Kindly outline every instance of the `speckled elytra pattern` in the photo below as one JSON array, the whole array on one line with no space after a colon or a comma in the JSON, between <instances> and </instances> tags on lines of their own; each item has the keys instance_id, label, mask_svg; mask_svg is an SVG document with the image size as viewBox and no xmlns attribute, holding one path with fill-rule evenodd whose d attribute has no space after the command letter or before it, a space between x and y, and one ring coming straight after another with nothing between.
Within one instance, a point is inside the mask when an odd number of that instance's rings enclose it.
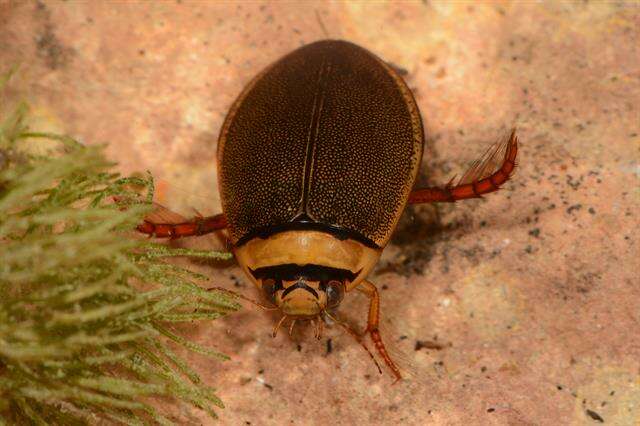
<instances>
[{"instance_id":1,"label":"speckled elytra pattern","mask_svg":"<svg viewBox=\"0 0 640 426\"><path fill-rule=\"evenodd\" d=\"M414 181L422 152L423 137L418 110L409 91L397 75L372 54L353 44L340 41L323 41L306 46L286 56L253 81L234 104L222 129L219 148L220 185L223 208L229 222L231 236L235 241L257 229L289 222L302 213L314 221L338 226L358 233L381 246L385 245L403 209Z\"/></svg>"}]
</instances>

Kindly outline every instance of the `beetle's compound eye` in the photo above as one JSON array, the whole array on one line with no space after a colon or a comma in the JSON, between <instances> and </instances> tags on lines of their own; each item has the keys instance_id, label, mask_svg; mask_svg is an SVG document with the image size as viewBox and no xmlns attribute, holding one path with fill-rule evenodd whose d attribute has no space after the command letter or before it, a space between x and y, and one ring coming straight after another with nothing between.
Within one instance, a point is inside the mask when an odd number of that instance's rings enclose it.
<instances>
[{"instance_id":1,"label":"beetle's compound eye","mask_svg":"<svg viewBox=\"0 0 640 426\"><path fill-rule=\"evenodd\" d=\"M326 287L327 307L331 308L337 306L341 302L344 295L344 287L342 282L336 280L332 280L327 283Z\"/></svg>"},{"instance_id":2,"label":"beetle's compound eye","mask_svg":"<svg viewBox=\"0 0 640 426\"><path fill-rule=\"evenodd\" d=\"M278 290L278 286L276 280L272 279L265 279L262 283L262 288L267 299L270 303L276 304L276 291Z\"/></svg>"}]
</instances>

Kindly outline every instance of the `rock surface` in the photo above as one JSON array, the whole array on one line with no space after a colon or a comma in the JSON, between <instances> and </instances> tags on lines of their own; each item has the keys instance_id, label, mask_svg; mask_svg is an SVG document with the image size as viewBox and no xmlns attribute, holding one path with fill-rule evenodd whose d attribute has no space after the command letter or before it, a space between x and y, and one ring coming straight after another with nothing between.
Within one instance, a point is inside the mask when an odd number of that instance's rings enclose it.
<instances>
[{"instance_id":1,"label":"rock surface","mask_svg":"<svg viewBox=\"0 0 640 426\"><path fill-rule=\"evenodd\" d=\"M640 423L640 252L639 248L640 164L640 9L633 3L521 3L476 5L469 3L358 3L49 2L0 2L0 67L21 62L21 72L8 93L14 98L27 95L40 128L69 133L88 143L109 143L108 153L125 173L149 170L159 179L158 201L185 214L218 212L215 154L217 134L227 110L246 82L271 61L301 45L323 38L343 38L364 46L406 72L422 112L428 139L420 182L445 183L512 126L517 125L522 144L518 172L506 189L487 198L453 205L410 207L371 279L381 288L384 335L409 377L394 386L390 374L380 376L362 349L336 326L329 327L320 343L313 340L311 327L301 326L290 336L269 337L277 315L248 309L223 320L184 329L192 337L232 355L224 365L190 357L207 382L217 387L226 404L221 424L239 425L468 424L538 425L603 423L628 426ZM235 265L199 266L219 284L258 297ZM367 302L358 294L345 301L340 314L354 324L364 326ZM195 411L193 424L210 422Z\"/></svg>"}]
</instances>

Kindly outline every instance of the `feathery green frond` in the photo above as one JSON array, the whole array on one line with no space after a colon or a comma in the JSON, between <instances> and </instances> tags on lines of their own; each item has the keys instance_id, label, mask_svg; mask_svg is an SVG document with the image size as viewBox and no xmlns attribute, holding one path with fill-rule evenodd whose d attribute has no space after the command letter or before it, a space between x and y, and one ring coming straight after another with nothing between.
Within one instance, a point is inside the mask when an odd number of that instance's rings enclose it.
<instances>
[{"instance_id":1,"label":"feathery green frond","mask_svg":"<svg viewBox=\"0 0 640 426\"><path fill-rule=\"evenodd\" d=\"M229 259L229 253L175 249L135 237L131 231L151 208L149 203L153 196L152 178L122 177L112 171L113 163L105 159L102 146L85 146L66 136L30 131L26 125L27 105L21 104L7 117L0 119L0 424L89 424L99 422L138 424L180 422L166 411L167 400L196 407L215 417L214 407L224 407L220 400L172 346L182 347L221 361L228 358L210 348L205 348L171 330L171 323L215 319L239 308L237 300L227 294L207 290L197 285L207 278L167 262L168 257L183 256ZM114 197L136 201L125 208L113 202ZM147 198L141 200L135 187L146 188ZM9 77L0 75L0 91ZM162 402L154 405L154 398L162 398Z\"/></svg>"}]
</instances>

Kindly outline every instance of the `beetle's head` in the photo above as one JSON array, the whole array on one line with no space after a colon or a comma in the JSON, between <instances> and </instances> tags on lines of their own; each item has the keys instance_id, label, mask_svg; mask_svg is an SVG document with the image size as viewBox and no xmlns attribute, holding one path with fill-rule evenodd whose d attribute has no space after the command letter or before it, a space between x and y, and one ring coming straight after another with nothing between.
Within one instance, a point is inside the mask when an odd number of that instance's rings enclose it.
<instances>
[{"instance_id":1,"label":"beetle's head","mask_svg":"<svg viewBox=\"0 0 640 426\"><path fill-rule=\"evenodd\" d=\"M326 309L336 308L342 300L345 290L345 284L339 280L321 281L312 281L301 277L293 281L284 281L280 279L269 278L262 281L262 289L267 299L278 307L285 315L295 317L313 317L317 316Z\"/></svg>"},{"instance_id":2,"label":"beetle's head","mask_svg":"<svg viewBox=\"0 0 640 426\"><path fill-rule=\"evenodd\" d=\"M287 316L298 318L312 318L320 315L323 311L337 307L342 300L348 284L358 274L345 270L315 265L304 265L286 264L252 270L251 272L259 284L266 298L275 305Z\"/></svg>"}]
</instances>

